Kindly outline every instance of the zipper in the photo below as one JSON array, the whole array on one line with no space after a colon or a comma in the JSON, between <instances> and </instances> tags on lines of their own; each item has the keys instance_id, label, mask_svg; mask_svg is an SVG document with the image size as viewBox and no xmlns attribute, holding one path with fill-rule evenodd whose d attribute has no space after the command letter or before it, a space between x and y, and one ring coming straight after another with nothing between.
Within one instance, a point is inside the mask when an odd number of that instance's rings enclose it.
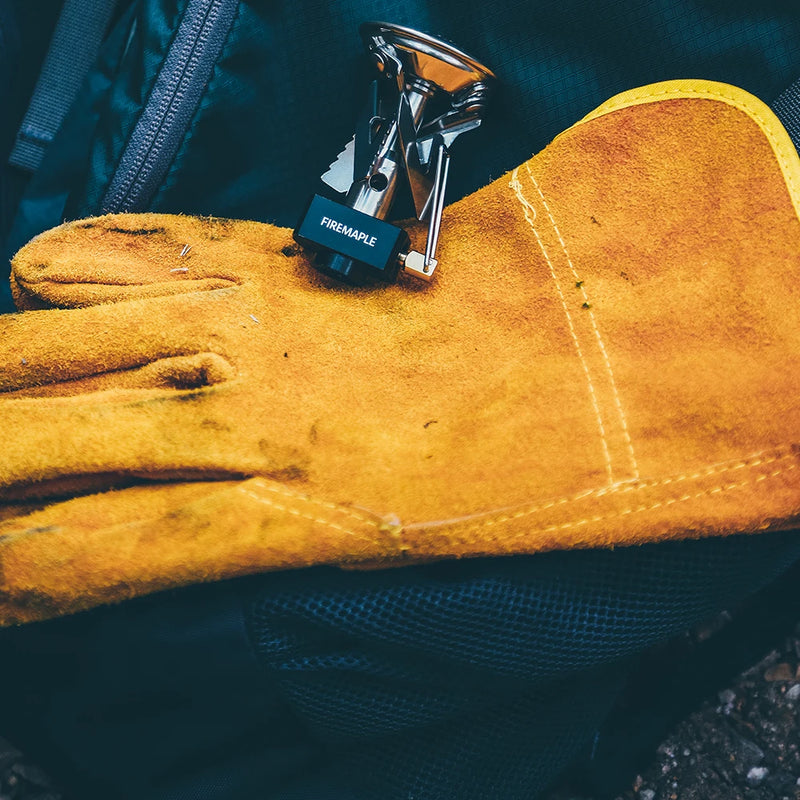
<instances>
[{"instance_id":1,"label":"zipper","mask_svg":"<svg viewBox=\"0 0 800 800\"><path fill-rule=\"evenodd\" d=\"M238 9L238 0L189 0L149 97L126 145L101 205L103 212L133 212L146 210L162 184L184 138L217 60L226 41Z\"/></svg>"}]
</instances>

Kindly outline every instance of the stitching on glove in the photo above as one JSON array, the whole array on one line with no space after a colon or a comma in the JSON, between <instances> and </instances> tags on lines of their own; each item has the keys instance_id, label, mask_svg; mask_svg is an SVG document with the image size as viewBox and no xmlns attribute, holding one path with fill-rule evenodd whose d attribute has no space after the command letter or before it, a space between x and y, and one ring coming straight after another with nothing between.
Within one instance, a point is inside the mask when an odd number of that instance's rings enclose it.
<instances>
[{"instance_id":1,"label":"stitching on glove","mask_svg":"<svg viewBox=\"0 0 800 800\"><path fill-rule=\"evenodd\" d=\"M566 245L539 184L531 170L529 162L525 162L525 167L532 182L540 197L545 210L557 237L567 262L584 299L594 333L598 343L606 369L614 400L619 416L624 440L631 464L632 477L637 480L640 476L638 464L630 435L627 418L623 409L615 378L606 347L597 324L595 315L589 303L589 299L583 282L578 275L568 251Z\"/></svg>"},{"instance_id":2,"label":"stitching on glove","mask_svg":"<svg viewBox=\"0 0 800 800\"><path fill-rule=\"evenodd\" d=\"M364 534L344 527L327 519L306 514L297 509L282 505L269 498L264 497L248 490L243 487L239 487L239 491L243 494L258 502L281 512L288 513L292 515L327 527L355 537L368 538Z\"/></svg>"},{"instance_id":3,"label":"stitching on glove","mask_svg":"<svg viewBox=\"0 0 800 800\"><path fill-rule=\"evenodd\" d=\"M712 465L705 469L694 473L668 477L663 479L652 481L622 484L612 487L602 488L595 493L599 496L611 493L624 493L687 481L694 481L713 476L743 469L748 469L778 462L790 458L796 458L795 451L790 451L773 455L769 457L764 457L765 450L746 457L734 463L728 462Z\"/></svg>"},{"instance_id":4,"label":"stitching on glove","mask_svg":"<svg viewBox=\"0 0 800 800\"><path fill-rule=\"evenodd\" d=\"M785 468L761 475L753 480L719 486L693 494L684 495L678 498L671 498L649 505L645 505L626 509L612 514L602 515L536 529L532 529L516 534L517 537L572 529L592 523L620 518L632 514L652 511L679 503L754 485L798 468L796 464L791 464ZM489 525L502 520L498 520L486 524Z\"/></svg>"},{"instance_id":5,"label":"stitching on glove","mask_svg":"<svg viewBox=\"0 0 800 800\"><path fill-rule=\"evenodd\" d=\"M604 424L595 388L589 368L581 347L573 321L567 305L566 300L552 261L535 225L536 211L526 197L522 189L518 174L518 168L514 168L511 176L510 185L522 206L526 221L528 222L547 263L566 317L569 330L587 381L591 401L600 434L604 460L609 484L614 484L614 476L610 453Z\"/></svg>"},{"instance_id":6,"label":"stitching on glove","mask_svg":"<svg viewBox=\"0 0 800 800\"><path fill-rule=\"evenodd\" d=\"M347 507L328 501L324 501L294 492L283 486L280 487L269 484L259 480L256 484L260 489L266 490L290 499L300 501L336 512L360 522L372 525L377 525L379 524L375 519L356 512Z\"/></svg>"},{"instance_id":7,"label":"stitching on glove","mask_svg":"<svg viewBox=\"0 0 800 800\"><path fill-rule=\"evenodd\" d=\"M798 454L793 449L785 452L777 452L770 456L765 456L766 451L757 452L732 463L728 461L713 465L699 471L647 482L627 482L585 491L580 493L555 499L542 504L493 517L486 518L471 526L459 527L459 533L468 533L535 514L562 505L566 505L590 498L640 491L687 481L694 482L710 477L740 470L749 470L790 459L798 459ZM758 483L796 469L797 462L762 475L755 479L714 487L695 494L686 494L677 498L669 498L649 506L640 506L609 514L537 529L528 529L523 535L563 530L602 520L612 519L661 507ZM469 521L462 520L412 524L404 527L410 530L429 529Z\"/></svg>"},{"instance_id":8,"label":"stitching on glove","mask_svg":"<svg viewBox=\"0 0 800 800\"><path fill-rule=\"evenodd\" d=\"M311 506L330 511L369 526L369 531L358 531L340 524L327 516L323 516L319 513L305 513L299 509L276 502L272 499L251 491L245 486L238 486L237 490L254 500L278 511L304 519L370 543L374 542L377 535L393 538L400 552L407 549L402 540L402 529L398 520L366 515L332 502L319 500L290 490L286 487L269 484L260 479L256 478L248 482L247 486L274 493L297 503L303 503Z\"/></svg>"}]
</instances>

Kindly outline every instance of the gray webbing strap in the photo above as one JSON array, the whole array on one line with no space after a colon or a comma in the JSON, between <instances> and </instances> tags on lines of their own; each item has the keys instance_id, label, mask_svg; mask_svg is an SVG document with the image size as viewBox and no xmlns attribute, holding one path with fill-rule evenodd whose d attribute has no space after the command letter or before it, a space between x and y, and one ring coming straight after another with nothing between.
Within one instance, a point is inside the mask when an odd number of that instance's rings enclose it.
<instances>
[{"instance_id":1,"label":"gray webbing strap","mask_svg":"<svg viewBox=\"0 0 800 800\"><path fill-rule=\"evenodd\" d=\"M789 134L796 148L800 151L800 79L798 79L773 102L772 108Z\"/></svg>"},{"instance_id":2,"label":"gray webbing strap","mask_svg":"<svg viewBox=\"0 0 800 800\"><path fill-rule=\"evenodd\" d=\"M9 160L10 164L32 172L37 169L98 53L118 0L65 0L54 34L29 106L21 125Z\"/></svg>"}]
</instances>

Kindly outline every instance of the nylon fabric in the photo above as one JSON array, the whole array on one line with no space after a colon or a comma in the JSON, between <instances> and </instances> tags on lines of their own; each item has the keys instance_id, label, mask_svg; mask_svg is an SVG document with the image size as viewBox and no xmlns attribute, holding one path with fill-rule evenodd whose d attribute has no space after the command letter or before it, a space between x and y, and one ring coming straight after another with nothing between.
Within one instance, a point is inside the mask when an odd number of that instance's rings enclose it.
<instances>
[{"instance_id":1,"label":"nylon fabric","mask_svg":"<svg viewBox=\"0 0 800 800\"><path fill-rule=\"evenodd\" d=\"M255 603L252 628L258 654L264 659L298 714L333 753L341 753L341 774L357 775L367 797L483 800L491 796L510 800L535 797L584 749L588 749L624 680L633 656L655 642L666 640L775 578L800 556L796 534L762 537L733 537L726 545L718 540L602 551L545 554L541 558L442 564L398 577L379 573L351 580L349 576L320 574L313 588L262 591Z\"/></svg>"},{"instance_id":2,"label":"nylon fabric","mask_svg":"<svg viewBox=\"0 0 800 800\"><path fill-rule=\"evenodd\" d=\"M313 569L172 592L59 620L0 632L6 680L0 684L5 726L52 770L74 797L148 800L195 800L198 796L241 800L342 800L535 797L592 744L636 654L758 590L800 559L800 537L791 532L491 560L465 561L371 573ZM743 86L769 102L798 75L798 15L780 2L601 2L585 14L585 3L429 4L424 14L415 3L247 4L154 209L253 217L293 224L315 179L350 135L365 78L354 27L366 17L382 17L445 35L502 73L505 87L484 130L463 139L450 199L496 177L614 92L680 74L714 78ZM162 13L129 18L116 29L94 73L28 196L15 234L18 244L62 219L68 191L74 215L99 197L142 104L181 3L153 3Z\"/></svg>"},{"instance_id":3,"label":"nylon fabric","mask_svg":"<svg viewBox=\"0 0 800 800\"><path fill-rule=\"evenodd\" d=\"M28 182L21 199L16 204L16 216L10 231L3 231L9 258L20 245L39 232L38 227L43 220L63 217L69 193L72 187L84 184L87 178L92 141L102 111L106 105L118 67L118 62L128 43L129 31L136 21L136 7L131 5L112 29L102 48L97 62L87 76L82 89L62 123L54 145L49 147L38 170ZM0 312L14 310L8 280L0 281ZM19 171L15 170L12 177L18 177Z\"/></svg>"},{"instance_id":4,"label":"nylon fabric","mask_svg":"<svg viewBox=\"0 0 800 800\"><path fill-rule=\"evenodd\" d=\"M11 164L32 172L40 165L47 148L51 143L97 54L118 0L98 0L86 1L66 0L52 42L29 107L21 126L10 159Z\"/></svg>"},{"instance_id":5,"label":"nylon fabric","mask_svg":"<svg viewBox=\"0 0 800 800\"><path fill-rule=\"evenodd\" d=\"M769 17L769 10L747 2L729 5L719 17L697 2L625 3L604 0L587 15L581 2L555 3L483 2L354 2L305 2L286 7L279 13L259 2L243 2L229 45L208 88L203 113L196 118L161 192L152 203L151 210L245 216L294 227L317 180L351 136L370 79L357 26L366 19L386 19L443 36L490 66L500 78L500 88L482 128L457 142L448 194L451 201L478 189L525 159L606 98L633 86L665 79L697 76L738 85L769 102L783 86L774 77L800 75L800 14ZM76 210L82 217L100 210L90 202L80 204ZM397 210L397 215L408 216L408 206ZM221 208L209 201L218 194Z\"/></svg>"},{"instance_id":6,"label":"nylon fabric","mask_svg":"<svg viewBox=\"0 0 800 800\"><path fill-rule=\"evenodd\" d=\"M800 149L800 78L782 93L773 105L773 109L789 134L796 148Z\"/></svg>"},{"instance_id":7,"label":"nylon fabric","mask_svg":"<svg viewBox=\"0 0 800 800\"><path fill-rule=\"evenodd\" d=\"M228 800L335 800L493 798L532 800L566 768L587 755L637 653L724 608L732 608L800 559L800 536L790 532L627 548L448 563L363 574L322 568L262 576L161 594L59 620L0 631L5 679L0 685L4 732L55 774L66 793L89 800L195 800L198 796Z\"/></svg>"},{"instance_id":8,"label":"nylon fabric","mask_svg":"<svg viewBox=\"0 0 800 800\"><path fill-rule=\"evenodd\" d=\"M77 183L96 207L102 207L102 199L122 156L123 150L133 132L148 98L154 90L161 66L169 51L170 44L179 26L184 8L189 3L178 0L166 0L162 2L140 2L132 7L133 15L120 26L125 34L124 49L111 58L109 66L116 74L104 96L96 98L99 103L99 114L90 152L88 172L85 182ZM73 197L76 187L72 185L66 207L67 216L82 215L73 205Z\"/></svg>"},{"instance_id":9,"label":"nylon fabric","mask_svg":"<svg viewBox=\"0 0 800 800\"><path fill-rule=\"evenodd\" d=\"M202 95L221 48L226 40L238 7L238 0L192 0L186 8L150 96L116 168L113 178L102 201L102 208L116 212L146 207L161 184L166 170Z\"/></svg>"},{"instance_id":10,"label":"nylon fabric","mask_svg":"<svg viewBox=\"0 0 800 800\"><path fill-rule=\"evenodd\" d=\"M34 4L11 0L1 0L0 5L0 109L0 194L0 254L2 252L28 176L17 169L5 167L19 125L25 113L58 16L60 0L42 0ZM6 272L4 266L0 270L0 313L13 308L8 282L1 277Z\"/></svg>"},{"instance_id":11,"label":"nylon fabric","mask_svg":"<svg viewBox=\"0 0 800 800\"><path fill-rule=\"evenodd\" d=\"M315 0L278 7L263 0L241 2L238 19L162 188L147 210L252 218L294 227L320 176L352 134L369 77L356 27L364 20L378 18L426 30L453 41L495 69L502 82L484 126L456 143L457 168L453 169L448 191L450 202L486 184L543 147L551 138L610 96L633 86L676 77L700 77L739 85L769 103L800 74L800 9L788 9L784 3L741 0L721 6L701 0L663 0L656 2L602 0L588 15L579 0L531 4L505 0L499 4L442 0L408 2L352 0L324 3ZM57 139L55 159L33 181L6 248L9 256L36 234L64 220L102 212L102 198L149 92L185 1L143 0L135 5L136 18L118 24L126 48L102 55L114 79L106 89L90 78L90 100L79 99L72 116L84 115L87 102L99 111L94 129L69 119ZM400 205L396 213L405 217L411 209Z\"/></svg>"},{"instance_id":12,"label":"nylon fabric","mask_svg":"<svg viewBox=\"0 0 800 800\"><path fill-rule=\"evenodd\" d=\"M13 5L11 0L0 0L0 106L7 110L11 106L13 98L13 79L16 75L21 54L22 48L21 34ZM0 157L5 159L10 143L10 126L1 126L0 131Z\"/></svg>"}]
</instances>

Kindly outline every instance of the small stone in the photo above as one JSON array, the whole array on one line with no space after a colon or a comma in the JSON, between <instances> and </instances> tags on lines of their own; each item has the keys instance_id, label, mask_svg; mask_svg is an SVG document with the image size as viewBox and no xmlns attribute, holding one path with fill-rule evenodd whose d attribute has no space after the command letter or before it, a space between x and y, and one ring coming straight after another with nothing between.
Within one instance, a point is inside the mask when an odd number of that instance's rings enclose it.
<instances>
[{"instance_id":1,"label":"small stone","mask_svg":"<svg viewBox=\"0 0 800 800\"><path fill-rule=\"evenodd\" d=\"M788 689L785 695L787 699L794 701L800 699L800 683L795 683Z\"/></svg>"},{"instance_id":2,"label":"small stone","mask_svg":"<svg viewBox=\"0 0 800 800\"><path fill-rule=\"evenodd\" d=\"M765 779L769 772L768 768L764 767L753 767L747 772L746 781L749 786L754 788L760 785Z\"/></svg>"},{"instance_id":3,"label":"small stone","mask_svg":"<svg viewBox=\"0 0 800 800\"><path fill-rule=\"evenodd\" d=\"M654 789L642 789L639 794L640 800L655 800L656 793Z\"/></svg>"},{"instance_id":4,"label":"small stone","mask_svg":"<svg viewBox=\"0 0 800 800\"><path fill-rule=\"evenodd\" d=\"M687 748L685 748L682 752L683 756L685 757L689 757L691 754L691 750Z\"/></svg>"},{"instance_id":5,"label":"small stone","mask_svg":"<svg viewBox=\"0 0 800 800\"><path fill-rule=\"evenodd\" d=\"M791 681L794 677L794 672L788 663L783 662L775 665L767 669L764 674L764 679L769 682L784 681Z\"/></svg>"}]
</instances>

